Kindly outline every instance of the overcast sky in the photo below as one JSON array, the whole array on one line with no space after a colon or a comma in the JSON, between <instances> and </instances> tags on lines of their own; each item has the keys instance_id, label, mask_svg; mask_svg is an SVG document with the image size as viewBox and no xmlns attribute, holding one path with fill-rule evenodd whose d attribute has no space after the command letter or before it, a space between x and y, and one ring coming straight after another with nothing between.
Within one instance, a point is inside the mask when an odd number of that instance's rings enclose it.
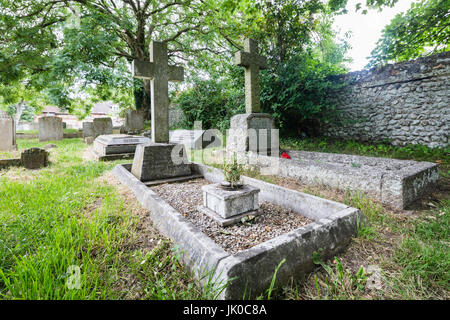
<instances>
[{"instance_id":1,"label":"overcast sky","mask_svg":"<svg viewBox=\"0 0 450 320\"><path fill-rule=\"evenodd\" d=\"M367 58L375 47L377 41L380 37L383 29L394 17L398 13L407 11L415 0L399 0L397 4L392 8L385 8L380 12L377 10L370 10L365 16L359 12L355 14L354 10L356 3L364 1L358 0L349 0L347 6L348 14L337 16L334 25L336 30L340 30L342 34L348 31L352 31L352 35L349 41L352 48L347 52L349 57L353 58L353 62L347 65L352 71L361 70L366 66L368 62Z\"/></svg>"}]
</instances>

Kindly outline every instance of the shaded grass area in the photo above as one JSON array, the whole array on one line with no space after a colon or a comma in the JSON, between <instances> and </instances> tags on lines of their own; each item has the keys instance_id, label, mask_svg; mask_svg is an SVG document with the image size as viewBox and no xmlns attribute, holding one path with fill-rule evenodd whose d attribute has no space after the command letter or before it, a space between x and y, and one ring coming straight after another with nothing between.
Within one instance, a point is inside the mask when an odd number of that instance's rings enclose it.
<instances>
[{"instance_id":1,"label":"shaded grass area","mask_svg":"<svg viewBox=\"0 0 450 320\"><path fill-rule=\"evenodd\" d=\"M29 170L18 168L0 171L0 296L4 299L122 299L131 298L154 299L193 299L213 297L214 291L199 286L179 262L179 255L172 249L172 244L155 231L149 234L150 241L145 245L141 244L142 221L124 202L124 198L114 187L100 178L118 162L82 162L82 155L85 145L80 138L54 142L58 147L50 151L50 166L40 170ZM35 140L19 140L19 149L50 143L39 143Z\"/></svg>"}]
</instances>

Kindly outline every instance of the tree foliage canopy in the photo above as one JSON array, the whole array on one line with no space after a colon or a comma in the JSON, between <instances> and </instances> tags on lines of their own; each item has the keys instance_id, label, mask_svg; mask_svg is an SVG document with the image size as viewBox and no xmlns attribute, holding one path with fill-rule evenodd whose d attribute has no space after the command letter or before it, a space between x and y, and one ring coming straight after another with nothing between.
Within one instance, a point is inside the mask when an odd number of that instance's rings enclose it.
<instances>
[{"instance_id":1,"label":"tree foliage canopy","mask_svg":"<svg viewBox=\"0 0 450 320\"><path fill-rule=\"evenodd\" d=\"M446 0L423 0L413 4L407 12L396 15L389 25L384 28L382 35L371 55L370 66L382 63L397 62L414 59L422 56L436 53L442 51L448 51L450 48L450 2Z\"/></svg>"},{"instance_id":2,"label":"tree foliage canopy","mask_svg":"<svg viewBox=\"0 0 450 320\"><path fill-rule=\"evenodd\" d=\"M250 37L259 40L261 53L268 57L269 69L262 73L262 105L265 111L273 114L282 128L293 130L307 122L323 119L330 109L325 99L327 88L333 85L326 80L328 75L344 72L343 63L347 46L344 39L337 39L331 27L334 15L345 13L348 0L75 0L0 0L0 105L18 104L26 101L37 109L50 103L81 116L87 114L95 101L112 100L125 108L136 107L148 111L150 107L150 82L131 78L130 63L133 59L149 60L149 43L154 40L167 42L170 64L183 64L186 68L186 80L182 87L175 86L171 93L187 115L188 125L195 120L203 120L207 126L226 127L229 117L243 110L243 70L233 65L233 54L242 48L243 38ZM363 12L368 9L394 5L398 0L362 0L354 9Z\"/></svg>"}]
</instances>

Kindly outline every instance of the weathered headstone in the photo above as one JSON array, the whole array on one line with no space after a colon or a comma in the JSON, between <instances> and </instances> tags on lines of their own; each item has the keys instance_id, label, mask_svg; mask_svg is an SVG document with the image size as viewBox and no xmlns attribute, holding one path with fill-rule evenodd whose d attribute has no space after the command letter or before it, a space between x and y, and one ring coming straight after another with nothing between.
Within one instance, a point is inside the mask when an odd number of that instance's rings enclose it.
<instances>
[{"instance_id":1,"label":"weathered headstone","mask_svg":"<svg viewBox=\"0 0 450 320\"><path fill-rule=\"evenodd\" d=\"M16 136L15 123L13 119L9 115L6 111L0 110L0 151L9 151L17 149L16 142Z\"/></svg>"},{"instance_id":2,"label":"weathered headstone","mask_svg":"<svg viewBox=\"0 0 450 320\"><path fill-rule=\"evenodd\" d=\"M235 56L235 64L245 68L245 94L246 114L235 115L231 120L227 140L227 151L234 152L243 152L252 151L264 154L278 156L278 152L279 144L278 135L274 133L275 126L272 116L268 114L260 113L260 99L259 76L259 70L267 68L266 58L258 54L258 45L256 41L252 39L245 39L244 47L244 51L237 52Z\"/></svg>"},{"instance_id":3,"label":"weathered headstone","mask_svg":"<svg viewBox=\"0 0 450 320\"><path fill-rule=\"evenodd\" d=\"M21 155L21 161L23 166L28 169L37 169L48 166L48 157L49 153L46 150L38 148L29 148L31 149L24 150Z\"/></svg>"},{"instance_id":4,"label":"weathered headstone","mask_svg":"<svg viewBox=\"0 0 450 320\"><path fill-rule=\"evenodd\" d=\"M89 137L94 137L95 135L94 129L93 122L87 122L87 121L82 123L83 136L84 138Z\"/></svg>"},{"instance_id":5,"label":"weathered headstone","mask_svg":"<svg viewBox=\"0 0 450 320\"><path fill-rule=\"evenodd\" d=\"M123 134L113 134L111 135L102 135L96 138L94 141L93 151L97 159L102 160L111 160L123 158L131 158L135 155L136 146L140 144L147 144L151 142L150 138L139 136L135 136Z\"/></svg>"},{"instance_id":6,"label":"weathered headstone","mask_svg":"<svg viewBox=\"0 0 450 320\"><path fill-rule=\"evenodd\" d=\"M95 118L93 121L93 126L94 136L95 138L101 135L105 135L112 134L113 132L113 128L112 119L110 118Z\"/></svg>"},{"instance_id":7,"label":"weathered headstone","mask_svg":"<svg viewBox=\"0 0 450 320\"><path fill-rule=\"evenodd\" d=\"M131 171L140 181L149 181L191 175L191 166L188 160L184 146L183 144L157 143L151 143L147 144L137 145Z\"/></svg>"},{"instance_id":8,"label":"weathered headstone","mask_svg":"<svg viewBox=\"0 0 450 320\"><path fill-rule=\"evenodd\" d=\"M145 125L144 120L144 115L142 112L134 110L127 110L125 113L125 123L124 127L127 132L139 132L143 130L144 130Z\"/></svg>"},{"instance_id":9,"label":"weathered headstone","mask_svg":"<svg viewBox=\"0 0 450 320\"><path fill-rule=\"evenodd\" d=\"M63 130L62 119L58 117L51 116L49 117L42 117L38 119L39 125L39 131L38 129L39 137L39 141L59 140L63 140Z\"/></svg>"},{"instance_id":10,"label":"weathered headstone","mask_svg":"<svg viewBox=\"0 0 450 320\"><path fill-rule=\"evenodd\" d=\"M133 76L137 78L147 79L151 79L151 91L152 143L137 145L131 171L140 181L147 181L191 175L191 167L187 159L184 145L169 143L169 118L168 81L184 81L184 68L168 65L167 45L165 42L156 42L152 41L150 45L150 62L135 60L133 62Z\"/></svg>"}]
</instances>

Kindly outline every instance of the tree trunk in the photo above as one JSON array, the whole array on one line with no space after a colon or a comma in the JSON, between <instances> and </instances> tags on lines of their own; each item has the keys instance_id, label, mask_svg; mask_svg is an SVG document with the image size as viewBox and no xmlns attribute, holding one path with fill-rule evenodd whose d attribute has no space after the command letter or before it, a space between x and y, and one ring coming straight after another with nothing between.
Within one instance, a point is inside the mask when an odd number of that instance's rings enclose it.
<instances>
[{"instance_id":1,"label":"tree trunk","mask_svg":"<svg viewBox=\"0 0 450 320\"><path fill-rule=\"evenodd\" d=\"M16 114L14 118L16 127L17 128L22 114L25 106L25 104L23 100L21 100L21 102L16 105Z\"/></svg>"},{"instance_id":2,"label":"tree trunk","mask_svg":"<svg viewBox=\"0 0 450 320\"><path fill-rule=\"evenodd\" d=\"M151 99L150 84L150 80L143 80L142 82L143 86L138 88L134 87L135 104L136 110L142 110L144 113L146 121L151 119Z\"/></svg>"}]
</instances>

